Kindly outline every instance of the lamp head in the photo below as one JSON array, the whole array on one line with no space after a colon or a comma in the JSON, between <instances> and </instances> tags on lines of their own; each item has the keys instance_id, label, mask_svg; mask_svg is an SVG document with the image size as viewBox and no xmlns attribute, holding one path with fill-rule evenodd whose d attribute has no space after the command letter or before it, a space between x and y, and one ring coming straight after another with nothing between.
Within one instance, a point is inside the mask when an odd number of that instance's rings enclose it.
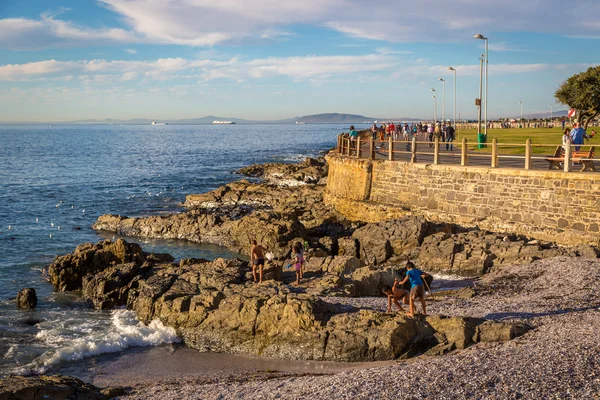
<instances>
[{"instance_id":1,"label":"lamp head","mask_svg":"<svg viewBox=\"0 0 600 400\"><path fill-rule=\"evenodd\" d=\"M474 38L483 40L487 40L487 38L480 34L476 34L475 36L474 34Z\"/></svg>"},{"instance_id":2,"label":"lamp head","mask_svg":"<svg viewBox=\"0 0 600 400\"><path fill-rule=\"evenodd\" d=\"M456 69L452 67L448 67L448 70L452 71L456 71Z\"/></svg>"},{"instance_id":3,"label":"lamp head","mask_svg":"<svg viewBox=\"0 0 600 400\"><path fill-rule=\"evenodd\" d=\"M446 81L442 78L438 78L438 80L443 82Z\"/></svg>"},{"instance_id":4,"label":"lamp head","mask_svg":"<svg viewBox=\"0 0 600 400\"><path fill-rule=\"evenodd\" d=\"M431 88L432 93L433 92L435 92L437 91L433 88Z\"/></svg>"}]
</instances>

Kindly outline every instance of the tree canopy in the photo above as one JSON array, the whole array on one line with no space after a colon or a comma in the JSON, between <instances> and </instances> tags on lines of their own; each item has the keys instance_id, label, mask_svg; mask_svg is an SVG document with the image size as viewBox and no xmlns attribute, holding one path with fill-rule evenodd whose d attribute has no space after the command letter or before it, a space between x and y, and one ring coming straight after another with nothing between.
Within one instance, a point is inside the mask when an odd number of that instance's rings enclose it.
<instances>
[{"instance_id":1,"label":"tree canopy","mask_svg":"<svg viewBox=\"0 0 600 400\"><path fill-rule=\"evenodd\" d=\"M600 114L600 66L590 67L587 71L576 74L567 79L555 92L555 96L558 101L576 110L576 120L580 122L585 130L593 118Z\"/></svg>"}]
</instances>

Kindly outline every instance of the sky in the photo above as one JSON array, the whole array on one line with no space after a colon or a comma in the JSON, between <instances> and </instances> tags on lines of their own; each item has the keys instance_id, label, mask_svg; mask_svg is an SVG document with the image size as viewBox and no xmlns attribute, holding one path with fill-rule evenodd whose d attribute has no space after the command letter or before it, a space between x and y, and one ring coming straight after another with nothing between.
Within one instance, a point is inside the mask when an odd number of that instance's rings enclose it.
<instances>
[{"instance_id":1,"label":"sky","mask_svg":"<svg viewBox=\"0 0 600 400\"><path fill-rule=\"evenodd\" d=\"M524 114L566 109L554 100L554 91L568 77L600 63L600 0L423 0L193 0L0 0L0 121L63 121L112 118L182 119L210 115L261 120L273 120L326 112L353 113L373 117L407 117L432 119L436 101L438 117L452 118L454 99L454 75L449 66L456 68L457 112L464 118L476 117L475 99L479 91L479 57L484 51L484 41L472 38L477 33L489 38L489 80L488 113L490 118L519 116L521 100Z\"/></svg>"}]
</instances>

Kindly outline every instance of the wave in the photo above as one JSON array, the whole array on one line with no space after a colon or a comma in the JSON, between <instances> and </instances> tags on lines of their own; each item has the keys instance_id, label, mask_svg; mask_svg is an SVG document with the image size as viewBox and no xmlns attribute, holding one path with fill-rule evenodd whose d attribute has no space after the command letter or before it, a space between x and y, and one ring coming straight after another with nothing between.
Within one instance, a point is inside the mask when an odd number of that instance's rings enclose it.
<instances>
[{"instance_id":1,"label":"wave","mask_svg":"<svg viewBox=\"0 0 600 400\"><path fill-rule=\"evenodd\" d=\"M154 320L147 325L138 320L134 312L126 310L114 310L112 314L108 330L98 326L95 321L79 323L76 327L65 328L65 324L56 324L52 327L42 328L36 336L37 340L42 342L45 347L52 348L38 357L29 364L13 371L18 374L44 373L50 368L63 362L68 362L80 360L84 358L101 354L118 352L130 347L155 346L168 343L177 343L181 341L173 328L165 326L158 320Z\"/></svg>"}]
</instances>

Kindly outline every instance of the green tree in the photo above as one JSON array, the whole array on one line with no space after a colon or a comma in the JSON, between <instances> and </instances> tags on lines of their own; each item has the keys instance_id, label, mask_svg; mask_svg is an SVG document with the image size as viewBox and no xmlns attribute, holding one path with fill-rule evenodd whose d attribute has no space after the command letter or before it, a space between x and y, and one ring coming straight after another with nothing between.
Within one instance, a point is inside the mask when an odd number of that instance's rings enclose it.
<instances>
[{"instance_id":1,"label":"green tree","mask_svg":"<svg viewBox=\"0 0 600 400\"><path fill-rule=\"evenodd\" d=\"M587 129L588 125L594 118L600 114L600 66L591 67L586 71L572 76L565 81L555 92L555 96L558 101L576 110L575 119L581 123L584 129Z\"/></svg>"}]
</instances>

